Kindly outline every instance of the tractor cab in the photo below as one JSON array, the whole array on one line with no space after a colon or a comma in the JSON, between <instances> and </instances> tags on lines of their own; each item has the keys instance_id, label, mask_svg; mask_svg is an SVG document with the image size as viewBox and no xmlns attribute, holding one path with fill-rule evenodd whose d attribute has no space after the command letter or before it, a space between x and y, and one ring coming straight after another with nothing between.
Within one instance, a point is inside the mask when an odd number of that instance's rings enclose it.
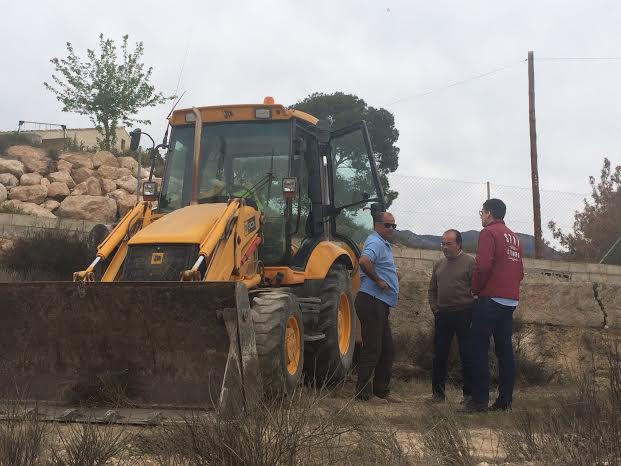
<instances>
[{"instance_id":1,"label":"tractor cab","mask_svg":"<svg viewBox=\"0 0 621 466\"><path fill-rule=\"evenodd\" d=\"M285 266L303 268L315 245L324 240L343 241L357 254L358 246L372 229L371 204L383 205L384 201L365 122L361 122L332 132L317 119L305 113L274 104L272 98L266 98L263 105L239 105L195 108L175 111L170 118L172 128L165 172L158 207L159 213L167 213L193 204L224 203L233 198L244 198L247 204L263 213L263 241L259 256L266 266Z\"/></svg>"}]
</instances>

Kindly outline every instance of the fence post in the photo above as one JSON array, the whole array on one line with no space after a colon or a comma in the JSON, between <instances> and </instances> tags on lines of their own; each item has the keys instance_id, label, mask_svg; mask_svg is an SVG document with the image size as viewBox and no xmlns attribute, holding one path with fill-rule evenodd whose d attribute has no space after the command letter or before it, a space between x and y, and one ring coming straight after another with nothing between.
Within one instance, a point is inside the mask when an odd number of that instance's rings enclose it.
<instances>
[{"instance_id":1,"label":"fence post","mask_svg":"<svg viewBox=\"0 0 621 466\"><path fill-rule=\"evenodd\" d=\"M488 201L491 197L490 182L488 181L486 182L487 192L487 199Z\"/></svg>"}]
</instances>

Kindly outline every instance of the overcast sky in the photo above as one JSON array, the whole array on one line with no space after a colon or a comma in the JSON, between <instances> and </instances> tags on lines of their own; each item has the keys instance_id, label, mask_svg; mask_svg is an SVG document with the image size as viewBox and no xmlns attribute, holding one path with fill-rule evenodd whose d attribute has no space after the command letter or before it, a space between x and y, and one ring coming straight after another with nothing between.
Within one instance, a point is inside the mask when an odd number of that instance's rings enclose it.
<instances>
[{"instance_id":1,"label":"overcast sky","mask_svg":"<svg viewBox=\"0 0 621 466\"><path fill-rule=\"evenodd\" d=\"M15 129L19 119L62 123L79 127L90 126L86 118L61 112L61 104L41 85L54 71L49 59L66 55L65 42L70 41L79 53L97 46L99 33L117 39L128 32L131 41L144 41L144 62L154 67L153 83L166 94L187 91L180 106L260 102L266 94L287 106L311 93L340 91L356 94L372 106L388 108L395 116L401 150L398 174L393 180L402 193L393 210L411 211L411 198L431 197L448 212L459 212L465 196L457 184L436 184L423 195L416 180L407 180L406 175L530 187L530 176L526 55L532 49L536 57L621 57L621 2L615 1L390 1L323 1L303 2L294 0L149 2L67 0L60 2L33 0L26 2L3 2L0 35L0 130ZM582 193L588 192L587 175L599 173L604 155L620 164L621 60L544 60L535 62L541 188ZM163 132L168 108L163 106L138 115L154 122L150 129L157 140ZM504 67L502 71L452 87L448 85ZM412 228L431 228L417 224L412 213Z\"/></svg>"}]
</instances>

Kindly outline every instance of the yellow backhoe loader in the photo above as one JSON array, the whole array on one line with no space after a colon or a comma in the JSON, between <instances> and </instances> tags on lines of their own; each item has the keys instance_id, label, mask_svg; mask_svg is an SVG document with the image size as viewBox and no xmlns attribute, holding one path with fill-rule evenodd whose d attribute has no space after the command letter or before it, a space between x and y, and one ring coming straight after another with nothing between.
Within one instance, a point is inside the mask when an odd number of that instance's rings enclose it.
<instances>
[{"instance_id":1,"label":"yellow backhoe loader","mask_svg":"<svg viewBox=\"0 0 621 466\"><path fill-rule=\"evenodd\" d=\"M143 184L143 199L115 225L98 247L95 259L85 270L74 273L74 282L0 283L0 388L6 393L18 386L32 399L71 403L107 404L121 401L130 405L217 406L224 408L249 405L265 392L280 393L292 390L304 378L323 384L342 379L351 367L356 328L354 296L359 286L359 246L372 228L371 208L383 209L384 199L365 122L360 122L334 132L311 115L276 104L269 97L261 104L211 106L176 110L169 116L170 138L157 148L167 148L165 172L160 187L151 179ZM132 131L132 147L136 149L142 133Z\"/></svg>"}]
</instances>

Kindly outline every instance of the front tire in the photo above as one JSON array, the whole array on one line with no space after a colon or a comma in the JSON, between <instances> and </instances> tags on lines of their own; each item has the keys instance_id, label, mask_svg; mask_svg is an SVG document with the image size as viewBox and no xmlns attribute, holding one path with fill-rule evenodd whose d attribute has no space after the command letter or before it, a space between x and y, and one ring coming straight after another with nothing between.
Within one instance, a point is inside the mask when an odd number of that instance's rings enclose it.
<instances>
[{"instance_id":1,"label":"front tire","mask_svg":"<svg viewBox=\"0 0 621 466\"><path fill-rule=\"evenodd\" d=\"M316 342L311 342L307 347L307 355L305 359L305 371L316 384L333 384L342 380L351 368L355 344L356 317L352 290L350 273L343 264L333 264L322 283L320 294L321 300L319 319L319 331L325 334L325 338Z\"/></svg>"},{"instance_id":2,"label":"front tire","mask_svg":"<svg viewBox=\"0 0 621 466\"><path fill-rule=\"evenodd\" d=\"M257 349L264 392L269 395L280 395L293 392L300 382L303 368L304 354L304 331L301 311L296 297L285 292L276 291L258 294L253 300L252 313L254 325Z\"/></svg>"}]
</instances>

